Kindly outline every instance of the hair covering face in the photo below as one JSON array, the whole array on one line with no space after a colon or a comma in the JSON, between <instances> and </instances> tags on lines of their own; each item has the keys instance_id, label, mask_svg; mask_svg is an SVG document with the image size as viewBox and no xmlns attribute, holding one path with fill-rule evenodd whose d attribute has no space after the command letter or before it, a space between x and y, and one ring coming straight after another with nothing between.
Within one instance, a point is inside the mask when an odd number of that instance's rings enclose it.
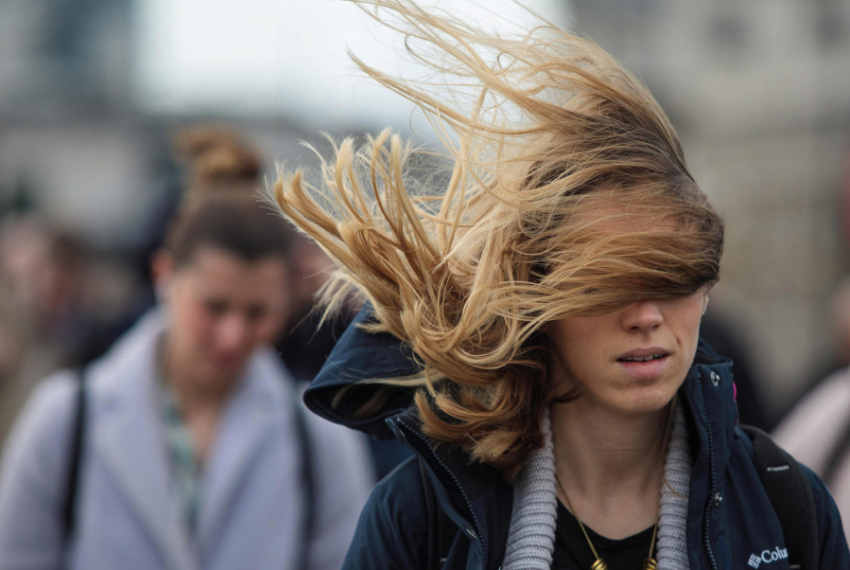
<instances>
[{"instance_id":1,"label":"hair covering face","mask_svg":"<svg viewBox=\"0 0 850 570\"><path fill-rule=\"evenodd\" d=\"M541 21L539 26L515 35L486 33L446 13L428 12L410 0L353 1L369 14L404 35L408 53L435 70L427 82L392 77L353 58L368 76L418 105L430 117L446 148L442 160L385 130L358 148L350 138L334 144L333 158L324 160L318 179L300 170L282 172L273 191L282 211L328 253L341 269L324 294L331 308L354 290L372 302L376 318L368 330L390 332L410 347L424 369L410 384L424 386L415 399L427 436L465 448L473 458L500 467L510 479L542 444L541 413L555 396L549 375L545 324L567 316L605 313L647 296L687 295L718 279L724 223L692 179L671 123L646 89L597 45Z\"/></svg>"}]
</instances>

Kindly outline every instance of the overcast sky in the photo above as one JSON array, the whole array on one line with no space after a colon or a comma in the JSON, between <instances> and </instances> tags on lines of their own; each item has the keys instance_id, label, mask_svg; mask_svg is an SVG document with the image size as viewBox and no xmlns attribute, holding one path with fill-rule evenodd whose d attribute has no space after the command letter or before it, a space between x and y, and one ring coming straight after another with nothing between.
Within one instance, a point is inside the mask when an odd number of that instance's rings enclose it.
<instances>
[{"instance_id":1,"label":"overcast sky","mask_svg":"<svg viewBox=\"0 0 850 570\"><path fill-rule=\"evenodd\" d=\"M141 106L155 113L292 114L309 127L338 128L389 124L402 129L410 117L410 105L361 77L345 54L348 47L364 60L385 70L417 73L410 65L399 68L398 38L379 27L357 8L340 0L140 0L136 3L137 41L136 90ZM504 29L506 22L530 21L530 16L511 0L488 0L482 3L499 16L487 16L469 0L430 0L426 4L446 7L485 26ZM552 21L564 22L566 0L529 0L525 3Z\"/></svg>"}]
</instances>

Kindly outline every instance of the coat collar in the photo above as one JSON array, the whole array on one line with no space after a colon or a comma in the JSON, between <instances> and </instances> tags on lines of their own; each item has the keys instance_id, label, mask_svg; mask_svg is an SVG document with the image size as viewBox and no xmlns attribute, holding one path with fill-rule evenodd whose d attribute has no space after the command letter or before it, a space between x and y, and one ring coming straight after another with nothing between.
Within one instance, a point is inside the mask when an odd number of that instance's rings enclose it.
<instances>
[{"instance_id":1,"label":"coat collar","mask_svg":"<svg viewBox=\"0 0 850 570\"><path fill-rule=\"evenodd\" d=\"M198 531L202 544L211 546L228 515L230 503L238 489L244 473L251 469L263 445L281 423L292 424L295 411L291 403L297 401L296 397L288 392L294 389L294 381L289 381L289 375L279 358L268 348L259 349L251 361L240 389L231 397L221 421L218 436L208 462L201 499L201 507Z\"/></svg>"},{"instance_id":2,"label":"coat collar","mask_svg":"<svg viewBox=\"0 0 850 570\"><path fill-rule=\"evenodd\" d=\"M158 309L148 314L100 361L93 365L89 374L91 407L92 450L97 460L102 462L125 494L144 525L174 567L182 569L191 567L189 542L178 501L174 500L157 388L159 380L156 364L157 345L167 325L165 315ZM217 438L205 470L198 525L198 540L211 541L226 515L227 505L236 490L242 473L249 468L249 461L272 431L275 422L284 421L287 383L279 381L288 375L270 351L260 350L250 361L242 381L227 404Z\"/></svg>"}]
</instances>

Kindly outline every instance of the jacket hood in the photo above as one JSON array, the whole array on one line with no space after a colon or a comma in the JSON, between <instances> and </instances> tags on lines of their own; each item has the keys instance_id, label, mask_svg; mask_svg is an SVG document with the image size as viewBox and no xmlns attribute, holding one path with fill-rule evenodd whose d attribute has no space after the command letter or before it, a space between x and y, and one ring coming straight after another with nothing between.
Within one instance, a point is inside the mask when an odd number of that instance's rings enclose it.
<instances>
[{"instance_id":1,"label":"jacket hood","mask_svg":"<svg viewBox=\"0 0 850 570\"><path fill-rule=\"evenodd\" d=\"M374 384L374 380L406 377L416 374L422 370L411 349L396 337L388 333L367 333L360 326L374 320L373 308L367 303L341 336L325 363L304 394L304 402L311 411L333 422L361 431L379 439L392 439L394 435L385 422L387 418L400 413L412 406L414 390L409 387ZM362 404L374 398L382 403L372 413L364 414L360 411Z\"/></svg>"}]
</instances>

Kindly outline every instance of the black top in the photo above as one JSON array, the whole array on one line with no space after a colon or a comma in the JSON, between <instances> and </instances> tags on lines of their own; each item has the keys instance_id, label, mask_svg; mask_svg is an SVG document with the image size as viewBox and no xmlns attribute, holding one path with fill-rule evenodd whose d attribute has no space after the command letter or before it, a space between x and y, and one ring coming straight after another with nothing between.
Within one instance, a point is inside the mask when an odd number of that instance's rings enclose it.
<instances>
[{"instance_id":1,"label":"black top","mask_svg":"<svg viewBox=\"0 0 850 570\"><path fill-rule=\"evenodd\" d=\"M574 516L559 501L557 512L557 521L552 570L589 570L595 559L585 537ZM651 527L639 533L621 540L613 540L601 536L585 526L593 545L610 570L641 570L644 561L647 557L654 528Z\"/></svg>"}]
</instances>

